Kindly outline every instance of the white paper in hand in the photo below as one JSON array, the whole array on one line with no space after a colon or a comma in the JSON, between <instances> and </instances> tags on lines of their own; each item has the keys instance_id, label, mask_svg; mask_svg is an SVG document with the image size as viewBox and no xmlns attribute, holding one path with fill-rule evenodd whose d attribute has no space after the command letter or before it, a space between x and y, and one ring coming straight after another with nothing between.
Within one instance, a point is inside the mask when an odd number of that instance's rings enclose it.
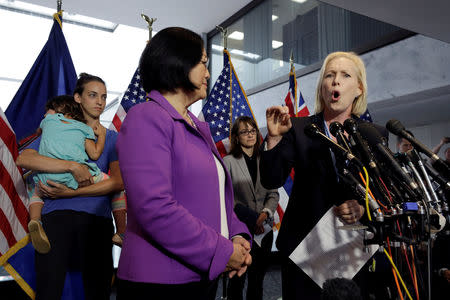
<instances>
[{"instance_id":1,"label":"white paper in hand","mask_svg":"<svg viewBox=\"0 0 450 300\"><path fill-rule=\"evenodd\" d=\"M262 234L256 235L254 237L254 242L256 242L261 248L261 243L263 238L272 230L272 227L266 222L264 222L264 232Z\"/></svg>"},{"instance_id":2,"label":"white paper in hand","mask_svg":"<svg viewBox=\"0 0 450 300\"><path fill-rule=\"evenodd\" d=\"M338 229L338 227L344 225L334 214L331 208L321 219L312 230L302 241L292 253L289 257L296 264L312 279L321 287L326 279L339 277L343 278L352 279L356 274L378 249L378 245L369 245L369 253L363 252L363 246L364 230L359 230L355 231Z\"/></svg>"}]
</instances>

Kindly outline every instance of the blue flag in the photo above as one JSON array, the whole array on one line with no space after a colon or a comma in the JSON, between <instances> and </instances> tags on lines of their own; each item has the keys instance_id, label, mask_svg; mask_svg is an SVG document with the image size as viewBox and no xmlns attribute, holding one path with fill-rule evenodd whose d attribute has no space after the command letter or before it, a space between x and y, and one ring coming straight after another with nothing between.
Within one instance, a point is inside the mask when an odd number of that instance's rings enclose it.
<instances>
[{"instance_id":1,"label":"blue flag","mask_svg":"<svg viewBox=\"0 0 450 300\"><path fill-rule=\"evenodd\" d=\"M50 33L49 38L22 84L6 110L5 113L15 133L18 141L34 133L41 121L45 112L45 104L49 99L62 94L72 94L76 83L77 77L73 63L59 21L58 23L55 19Z\"/></svg>"},{"instance_id":2,"label":"blue flag","mask_svg":"<svg viewBox=\"0 0 450 300\"><path fill-rule=\"evenodd\" d=\"M231 132L232 123L240 116L248 116L252 118L256 121L254 117L245 92L240 83L230 59L230 55L228 51L224 49L224 67L213 87L202 110L200 118L209 123L211 134L222 157L226 155L229 151L229 139Z\"/></svg>"},{"instance_id":3,"label":"blue flag","mask_svg":"<svg viewBox=\"0 0 450 300\"><path fill-rule=\"evenodd\" d=\"M5 113L18 141L34 133L41 121L45 112L45 105L48 100L56 96L64 94L72 94L76 84L77 76L61 27L61 21L59 17L62 11L54 15L55 19L48 40L16 94ZM5 244L0 241L0 264L17 282L31 299L35 298L36 278L34 260L35 251L30 242L29 236L22 237L21 232L15 233L21 226L13 226L10 234L6 234L12 240ZM81 273L77 271L67 273L63 293L61 300L80 300L84 299L83 283ZM22 231L27 231L26 226L28 219L28 211L25 210L25 217L15 204L14 209L10 210L10 216L8 220L13 224L22 224ZM20 201L20 197L10 197L14 200Z\"/></svg>"}]
</instances>

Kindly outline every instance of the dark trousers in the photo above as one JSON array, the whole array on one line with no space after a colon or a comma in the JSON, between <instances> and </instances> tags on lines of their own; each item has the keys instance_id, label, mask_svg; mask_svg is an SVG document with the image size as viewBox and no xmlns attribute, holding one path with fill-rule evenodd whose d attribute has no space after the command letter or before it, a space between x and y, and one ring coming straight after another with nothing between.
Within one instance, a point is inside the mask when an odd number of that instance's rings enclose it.
<instances>
[{"instance_id":1,"label":"dark trousers","mask_svg":"<svg viewBox=\"0 0 450 300\"><path fill-rule=\"evenodd\" d=\"M173 300L179 299L194 300L214 300L215 298L218 284L218 280L194 282L185 284L163 284L147 283L127 281L119 279L117 285L117 300Z\"/></svg>"},{"instance_id":2,"label":"dark trousers","mask_svg":"<svg viewBox=\"0 0 450 300\"><path fill-rule=\"evenodd\" d=\"M315 300L320 299L321 293L321 288L289 258L283 255L281 268L282 284L282 296L283 300Z\"/></svg>"},{"instance_id":3,"label":"dark trousers","mask_svg":"<svg viewBox=\"0 0 450 300\"><path fill-rule=\"evenodd\" d=\"M388 263L381 253L377 253L373 256L376 260L376 272L369 271L372 259L367 262L355 276L352 280L357 284L361 291L362 298L366 300L372 299L383 300L392 299L387 291L388 287L392 281L392 274L390 271ZM282 259L282 267L281 271L282 279L282 296L283 300L316 300L321 298L322 289L288 257L284 256ZM395 291L391 287L390 291Z\"/></svg>"},{"instance_id":4,"label":"dark trousers","mask_svg":"<svg viewBox=\"0 0 450 300\"><path fill-rule=\"evenodd\" d=\"M35 257L36 271L36 300L61 300L67 270L82 272L85 300L109 300L113 268L111 238L113 234L113 227L112 220L86 213L66 210L52 212L42 216L42 223L51 244L51 249L49 253L45 254L36 253Z\"/></svg>"},{"instance_id":5,"label":"dark trousers","mask_svg":"<svg viewBox=\"0 0 450 300\"><path fill-rule=\"evenodd\" d=\"M248 281L246 299L249 300L263 300L263 287L264 277L269 265L269 259L273 238L273 233L269 233L263 238L261 247L254 242L250 253L252 257L252 263L249 267L247 272L243 276L239 277L235 276L229 280L227 295L229 300L243 300L243 292L246 276L247 274Z\"/></svg>"}]
</instances>

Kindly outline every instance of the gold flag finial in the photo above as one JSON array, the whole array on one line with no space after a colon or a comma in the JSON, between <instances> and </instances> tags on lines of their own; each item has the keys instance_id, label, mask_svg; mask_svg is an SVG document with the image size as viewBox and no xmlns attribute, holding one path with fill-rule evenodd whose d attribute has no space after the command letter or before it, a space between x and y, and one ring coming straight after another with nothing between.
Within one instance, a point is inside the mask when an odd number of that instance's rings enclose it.
<instances>
[{"instance_id":1,"label":"gold flag finial","mask_svg":"<svg viewBox=\"0 0 450 300\"><path fill-rule=\"evenodd\" d=\"M148 25L149 35L149 41L150 41L152 37L152 33L153 29L152 27L153 23L158 19L156 18L150 18L146 15L143 13L141 13L141 17L146 21Z\"/></svg>"},{"instance_id":2,"label":"gold flag finial","mask_svg":"<svg viewBox=\"0 0 450 300\"><path fill-rule=\"evenodd\" d=\"M218 25L215 27L221 32L223 40L223 45L224 49L227 49L227 45L228 29L226 28L224 28Z\"/></svg>"}]
</instances>

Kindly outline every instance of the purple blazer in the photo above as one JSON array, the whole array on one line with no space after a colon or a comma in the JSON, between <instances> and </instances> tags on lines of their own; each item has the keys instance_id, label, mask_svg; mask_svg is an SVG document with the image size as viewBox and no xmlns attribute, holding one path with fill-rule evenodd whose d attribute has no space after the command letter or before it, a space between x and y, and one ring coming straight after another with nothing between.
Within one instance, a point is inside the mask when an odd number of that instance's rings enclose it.
<instances>
[{"instance_id":1,"label":"purple blazer","mask_svg":"<svg viewBox=\"0 0 450 300\"><path fill-rule=\"evenodd\" d=\"M220 235L220 212L218 176L213 154L219 159L226 173L225 194L227 218L230 237L239 234L248 233L246 226L238 220L233 210L233 193L231 179L211 137L208 124L197 119L194 115L189 114L199 129L193 129L159 92L153 90L150 94L151 101L137 105L130 109L120 131L116 144L121 172L126 189L128 208L127 227L118 268L118 277L129 281L168 284L180 284L208 279L216 279L224 270L233 250L232 241Z\"/></svg>"}]
</instances>

